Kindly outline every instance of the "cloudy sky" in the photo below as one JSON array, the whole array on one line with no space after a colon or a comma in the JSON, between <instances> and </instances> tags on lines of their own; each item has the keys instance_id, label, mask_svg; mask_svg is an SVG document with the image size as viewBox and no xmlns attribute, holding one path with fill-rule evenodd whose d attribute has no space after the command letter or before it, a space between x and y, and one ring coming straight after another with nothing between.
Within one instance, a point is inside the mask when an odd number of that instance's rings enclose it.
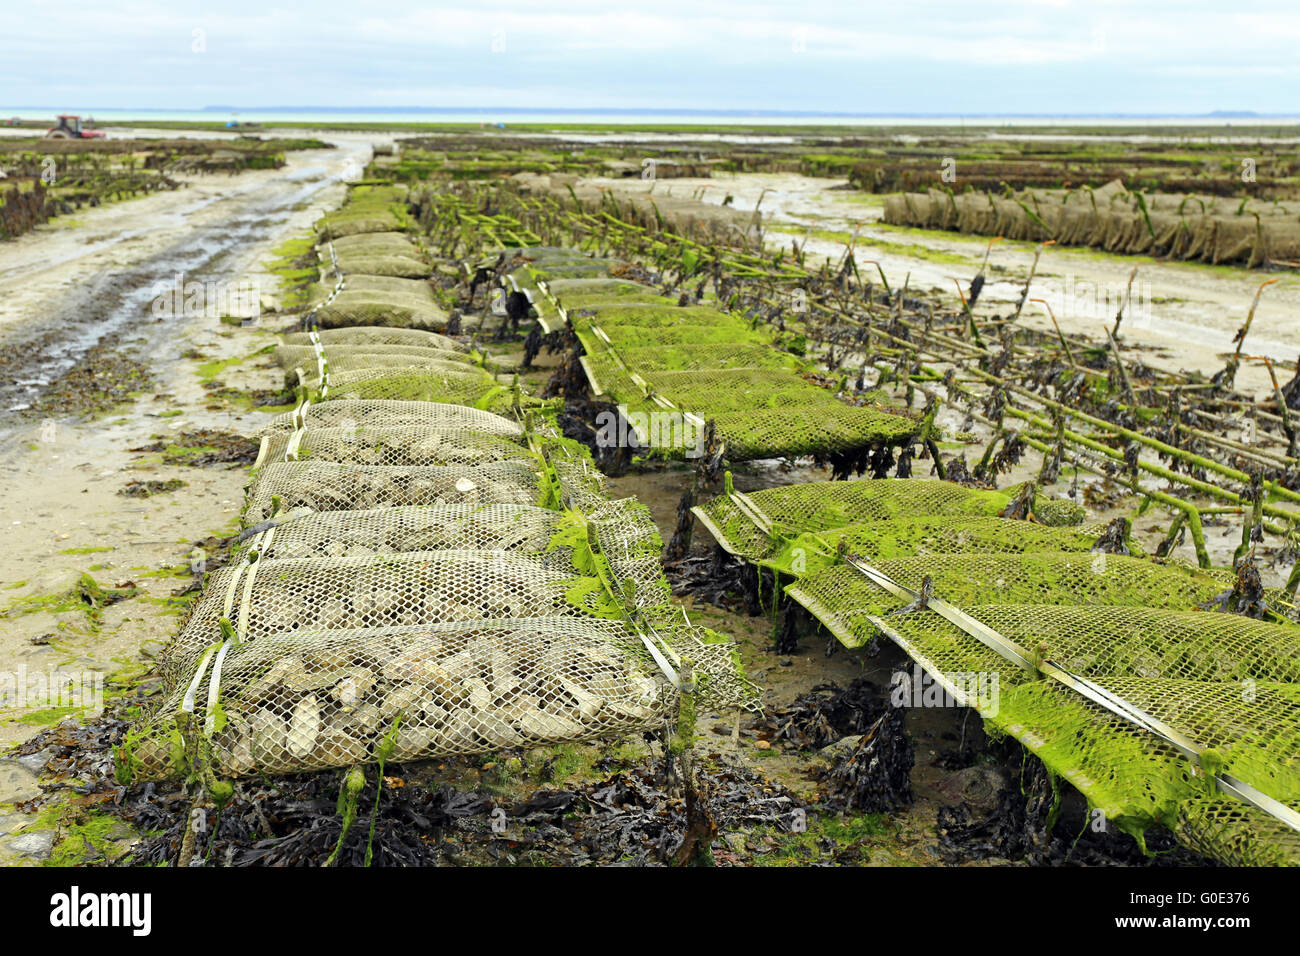
<instances>
[{"instance_id":1,"label":"cloudy sky","mask_svg":"<svg viewBox=\"0 0 1300 956\"><path fill-rule=\"evenodd\" d=\"M644 4L571 0L442 3L244 0L24 0L6 12L0 47L0 111L5 107L198 109L206 106L495 107L621 109L788 110L910 114L1198 114L1221 109L1293 114L1300 110L1300 5L1289 2L1177 2L911 0L783 3L656 0Z\"/></svg>"}]
</instances>

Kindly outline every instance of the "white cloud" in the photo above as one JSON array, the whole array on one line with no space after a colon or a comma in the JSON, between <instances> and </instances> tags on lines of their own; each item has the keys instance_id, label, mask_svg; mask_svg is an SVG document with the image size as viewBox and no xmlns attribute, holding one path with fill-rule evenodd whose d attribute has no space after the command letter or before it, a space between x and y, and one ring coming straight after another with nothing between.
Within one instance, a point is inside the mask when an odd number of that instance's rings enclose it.
<instances>
[{"instance_id":1,"label":"white cloud","mask_svg":"<svg viewBox=\"0 0 1300 956\"><path fill-rule=\"evenodd\" d=\"M1065 112L1197 112L1208 107L1177 86L1179 77L1215 79L1222 105L1265 111L1293 110L1300 101L1295 49L1300 36L1300 9L1266 0L1239 14L1214 3L1011 0L988 6L963 0L758 3L668 0L631 8L587 0L426 4L406 0L364 5L335 0L288 6L233 0L213 9L151 0L110 3L82 0L33 0L22 16L7 16L0 96L12 105L54 105L197 107L213 102L259 105L375 105L389 95L419 105L679 106L893 112L1005 112L1017 108ZM205 30L206 52L192 53L192 30ZM492 54L494 31L504 30L505 52Z\"/></svg>"}]
</instances>

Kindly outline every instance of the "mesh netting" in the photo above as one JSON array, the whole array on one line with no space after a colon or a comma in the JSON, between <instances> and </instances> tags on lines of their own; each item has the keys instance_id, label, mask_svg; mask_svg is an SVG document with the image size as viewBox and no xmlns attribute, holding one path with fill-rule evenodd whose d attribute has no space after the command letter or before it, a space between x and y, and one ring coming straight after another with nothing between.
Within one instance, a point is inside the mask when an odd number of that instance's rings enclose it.
<instances>
[{"instance_id":1,"label":"mesh netting","mask_svg":"<svg viewBox=\"0 0 1300 956\"><path fill-rule=\"evenodd\" d=\"M536 279L546 281L558 278L602 278L610 276L610 268L617 264L614 260L576 259L554 259L536 262L531 268Z\"/></svg>"},{"instance_id":2,"label":"mesh netting","mask_svg":"<svg viewBox=\"0 0 1300 956\"><path fill-rule=\"evenodd\" d=\"M767 337L765 333L747 326L730 323L725 325L701 324L674 324L652 329L636 325L617 325L607 324L602 320L600 327L617 349L628 348L651 347L657 344L676 346L699 344L765 343Z\"/></svg>"},{"instance_id":3,"label":"mesh netting","mask_svg":"<svg viewBox=\"0 0 1300 956\"><path fill-rule=\"evenodd\" d=\"M1079 503L1068 499L1047 497L1042 495L1035 495L1033 502L1033 515L1040 522L1046 525L1059 527L1077 525L1084 521L1087 510Z\"/></svg>"},{"instance_id":4,"label":"mesh netting","mask_svg":"<svg viewBox=\"0 0 1300 956\"><path fill-rule=\"evenodd\" d=\"M350 191L347 202L342 208L323 217L315 225L321 239L339 238L364 233L381 233L402 230L411 220L405 206L407 191L403 186L387 185L383 186L357 186Z\"/></svg>"},{"instance_id":5,"label":"mesh netting","mask_svg":"<svg viewBox=\"0 0 1300 956\"><path fill-rule=\"evenodd\" d=\"M223 638L218 618L228 618L241 641L256 641L266 634L307 629L359 628L568 614L595 617L604 594L598 580L579 573L568 554L527 555L517 552L462 549L329 559L261 559L215 571L179 638L169 648L163 662L163 677L170 679L192 667L203 649Z\"/></svg>"},{"instance_id":6,"label":"mesh netting","mask_svg":"<svg viewBox=\"0 0 1300 956\"><path fill-rule=\"evenodd\" d=\"M816 481L756 491L740 496L720 495L693 509L724 549L755 561L771 556L774 540L789 539L801 533L817 533L867 521L883 521L905 515L994 516L1011 504L1012 498L1008 493L973 489L947 482L918 479L883 479L862 481ZM771 535L759 525L759 520L771 528Z\"/></svg>"},{"instance_id":7,"label":"mesh netting","mask_svg":"<svg viewBox=\"0 0 1300 956\"><path fill-rule=\"evenodd\" d=\"M236 554L255 549L263 559L358 557L418 551L480 549L537 555L545 552L559 526L561 513L537 506L492 504L401 507L363 511L341 511L293 515L237 544Z\"/></svg>"},{"instance_id":8,"label":"mesh netting","mask_svg":"<svg viewBox=\"0 0 1300 956\"><path fill-rule=\"evenodd\" d=\"M617 355L630 367L644 376L657 372L702 370L763 369L798 371L804 368L803 363L792 354L775 350L768 346L739 344L711 344L704 343L687 346L663 346L621 349ZM609 359L599 350L586 356L593 362L607 363Z\"/></svg>"},{"instance_id":9,"label":"mesh netting","mask_svg":"<svg viewBox=\"0 0 1300 956\"><path fill-rule=\"evenodd\" d=\"M988 554L950 554L882 561L873 565L903 587L919 592L924 578L931 579L934 595L959 606L991 603L1105 605L1191 610L1225 591L1223 577L1181 565L1161 565L1145 559L1107 554L1039 553L1022 555ZM909 603L878 589L853 567L841 563L805 578L792 587L790 594L803 604L805 597L824 609L856 620L893 611Z\"/></svg>"},{"instance_id":10,"label":"mesh netting","mask_svg":"<svg viewBox=\"0 0 1300 956\"><path fill-rule=\"evenodd\" d=\"M1294 213L1281 204L1261 199L1227 200L1208 195L1148 195L1126 189L1121 181L1115 180L1098 189L1026 189L1014 195L1001 196L973 191L956 195L940 190L891 196L885 200L883 221L890 224L942 229L1032 241L1051 239L1062 244L1095 246L1113 252L1160 255L1218 263L1239 262L1254 267L1273 259L1294 259L1300 255L1300 228Z\"/></svg>"},{"instance_id":11,"label":"mesh netting","mask_svg":"<svg viewBox=\"0 0 1300 956\"><path fill-rule=\"evenodd\" d=\"M330 349L324 363L318 363L315 357L285 369L286 385L291 388L301 384L313 391L323 393L321 397L328 397L328 388L336 378L352 372L370 373L389 372L404 374L448 376L455 381L467 376L480 377L481 369L463 360L463 353L448 353L446 359L428 354L418 357L403 354L358 352ZM460 393L453 390L446 394L453 399Z\"/></svg>"},{"instance_id":12,"label":"mesh netting","mask_svg":"<svg viewBox=\"0 0 1300 956\"><path fill-rule=\"evenodd\" d=\"M331 367L369 367L361 362L368 359L371 367L406 364L417 366L430 361L472 364L474 360L470 353L460 350L405 345L355 344L323 344L321 351ZM317 365L317 349L310 345L286 345L275 348L272 359L279 365L288 369L301 368L314 370Z\"/></svg>"},{"instance_id":13,"label":"mesh netting","mask_svg":"<svg viewBox=\"0 0 1300 956\"><path fill-rule=\"evenodd\" d=\"M321 255L345 275L354 274L416 278L429 276L430 269L420 249L405 234L397 232L359 233L332 241L332 256L327 248Z\"/></svg>"},{"instance_id":14,"label":"mesh netting","mask_svg":"<svg viewBox=\"0 0 1300 956\"><path fill-rule=\"evenodd\" d=\"M1300 807L1300 659L1296 626L1201 610L1232 590L1236 575L1227 569L1204 569L1091 550L1102 527L1069 527L996 517L1020 491L986 492L937 481L887 480L815 483L719 497L694 509L724 547L794 580L785 590L848 647L871 646L883 633L900 645L954 702L976 707L994 732L1011 734L1083 793L1108 821L1142 839L1143 830L1156 822L1170 828L1190 847L1230 863L1300 863L1296 833L1280 820L1242 802L1224 803L1206 773L1228 774L1294 810ZM982 628L958 626L921 601L892 593L839 556L841 547L911 592L944 600L1005 641L1034 666L1023 669L978 639ZM1202 756L1195 757L1037 669L1049 663L1117 698ZM1057 523L1082 517L1079 505L1039 498L1033 512ZM929 700L919 670L900 684L915 706ZM1280 593L1265 588L1264 602L1279 607Z\"/></svg>"},{"instance_id":15,"label":"mesh netting","mask_svg":"<svg viewBox=\"0 0 1300 956\"><path fill-rule=\"evenodd\" d=\"M1293 806L1300 804L1300 769L1287 757L1300 749L1300 684L1296 683L1295 633L1293 628L1222 615L1113 607L987 606L967 607L972 616L1023 647L1036 647L1043 658L1089 679L1222 759L1224 771ZM1011 730L1059 770L1069 768L1073 780L1096 803L1141 825L1157 821L1174 826L1174 809L1207 786L1188 761L1166 745L1051 682L1037 681L993 658L987 648L976 651L973 639L934 613L920 612L886 618L884 624L908 646L946 674L960 674L977 664L1000 676L1003 686L993 721ZM1212 832L1189 841L1196 848L1225 860L1242 862L1237 845ZM1265 816L1238 803L1237 823ZM1074 715L1092 710L1091 727Z\"/></svg>"},{"instance_id":16,"label":"mesh netting","mask_svg":"<svg viewBox=\"0 0 1300 956\"><path fill-rule=\"evenodd\" d=\"M519 462L501 462L480 466L369 466L307 461L263 464L249 488L245 522L252 525L271 517L277 500L283 509L305 507L316 511L357 510L405 505L435 505L453 503L492 503L535 504L540 498L540 483L534 464Z\"/></svg>"},{"instance_id":17,"label":"mesh netting","mask_svg":"<svg viewBox=\"0 0 1300 956\"><path fill-rule=\"evenodd\" d=\"M429 266L421 260L405 256L387 255L371 255L352 254L337 256L338 267L346 274L350 275L354 274L409 278L419 278L428 276L430 272Z\"/></svg>"},{"instance_id":18,"label":"mesh netting","mask_svg":"<svg viewBox=\"0 0 1300 956\"><path fill-rule=\"evenodd\" d=\"M746 412L736 411L707 416L714 421L725 446L725 456L734 461L848 451L880 444L900 444L918 432L919 422L886 412L837 403L831 404Z\"/></svg>"},{"instance_id":19,"label":"mesh netting","mask_svg":"<svg viewBox=\"0 0 1300 956\"><path fill-rule=\"evenodd\" d=\"M687 196L672 196L661 191L648 200L644 192L611 189L581 180L575 183L570 176L522 172L510 177L525 192L549 195L567 206L576 202L578 207L596 216L612 213L620 221L643 227L653 232L666 227L679 235L686 236L704 244L736 242L737 234L746 239L759 239L759 219L752 210L743 210Z\"/></svg>"},{"instance_id":20,"label":"mesh netting","mask_svg":"<svg viewBox=\"0 0 1300 956\"><path fill-rule=\"evenodd\" d=\"M1296 669L1295 629L1228 616L1146 607L961 604L977 620L1044 659L1093 681L1221 758L1222 769L1292 807L1300 806L1300 776L1288 757L1300 744L1300 686L1290 681ZM841 564L800 582L789 590L849 645L866 644L883 628L919 662L978 707L993 726L1013 735L1080 790L1112 822L1138 835L1153 822L1176 828L1181 805L1205 792L1206 778L1177 750L1051 679L1036 679L928 609L901 613L904 603L869 585L858 571ZM1189 845L1229 862L1249 862L1222 836L1202 831ZM1141 598L1146 601L1171 580L1163 576L1159 583L1143 582ZM901 584L900 561L875 564ZM1257 820L1264 815L1238 804L1239 817ZM1091 590L1094 598L1120 600L1125 596ZM1029 556L1025 572L1033 574L1037 556ZM937 580L935 594L946 596Z\"/></svg>"},{"instance_id":21,"label":"mesh netting","mask_svg":"<svg viewBox=\"0 0 1300 956\"><path fill-rule=\"evenodd\" d=\"M608 304L585 305L576 311L584 317L590 312L589 322L609 332L613 329L627 327L648 330L682 327L706 326L716 329L727 329L740 336L752 330L752 322L741 314L724 312L709 306L693 305L679 306L671 300L664 300L658 304L640 304L620 299ZM565 307L572 313L576 312L564 302Z\"/></svg>"},{"instance_id":22,"label":"mesh netting","mask_svg":"<svg viewBox=\"0 0 1300 956\"><path fill-rule=\"evenodd\" d=\"M1295 654L1296 636L1294 628L1238 616L1139 607L1000 604L965 606L964 611L1021 646L1037 648L1041 644L1047 657L1074 673L1096 679L1129 675L1150 679L1231 684L1241 689L1242 680L1300 683L1300 658ZM889 624L911 640L959 645L964 637L959 628L934 614L896 615Z\"/></svg>"},{"instance_id":23,"label":"mesh netting","mask_svg":"<svg viewBox=\"0 0 1300 956\"><path fill-rule=\"evenodd\" d=\"M809 367L794 356L773 349L773 332L744 314L724 312L709 305L682 305L634 282L577 278L555 265L540 301L542 312L558 316L563 310L584 350L583 366L595 390L632 413L661 416L665 413L693 416L691 427L698 432L706 420L713 420L727 457L733 460L835 453L903 443L915 437L920 425L901 410L842 403L832 392L798 374ZM669 439L662 439L663 428L642 429L633 422L644 444L657 453L672 456L696 446L668 428ZM536 267L520 272L525 278L537 273Z\"/></svg>"},{"instance_id":24,"label":"mesh netting","mask_svg":"<svg viewBox=\"0 0 1300 956\"><path fill-rule=\"evenodd\" d=\"M467 351L466 346L447 336L423 330L386 327L355 327L351 328L323 329L316 333L323 346L343 345L395 347L457 351ZM311 334L307 332L296 332L282 336L286 347L312 346Z\"/></svg>"},{"instance_id":25,"label":"mesh netting","mask_svg":"<svg viewBox=\"0 0 1300 956\"><path fill-rule=\"evenodd\" d=\"M421 254L420 249L407 234L400 232L386 232L359 234L333 240L332 245L336 255L396 255L420 258Z\"/></svg>"},{"instance_id":26,"label":"mesh netting","mask_svg":"<svg viewBox=\"0 0 1300 956\"><path fill-rule=\"evenodd\" d=\"M399 760L591 739L662 726L677 705L677 670L689 664L699 676L695 696L715 707L756 707L757 691L742 675L733 645L709 630L692 626L672 600L659 560L662 542L647 509L632 500L609 501L587 448L562 436L541 415L522 424L495 414L538 404L476 364L482 358L444 336L412 328L446 322L428 284L399 278L410 261L425 270L422 250L392 230L405 221L402 190L368 186L353 190L344 209L321 220L321 233L338 238L325 250L346 279L341 292L323 282L318 302L319 346L307 333L289 335L275 360L314 384L313 401L275 419L265 429L231 564L206 576L204 593L159 665L168 697L153 714L137 722L117 756L124 781L209 772L232 777L344 766L375 759L384 746ZM606 274L614 263L554 250L534 250L534 266L575 274Z\"/></svg>"},{"instance_id":27,"label":"mesh netting","mask_svg":"<svg viewBox=\"0 0 1300 956\"><path fill-rule=\"evenodd\" d=\"M749 369L728 369L728 370L649 372L643 376L654 391L670 398L673 403L685 408L708 407L713 414L757 408L777 408L795 405L824 405L836 403L837 399L829 390L814 386L796 374L790 372ZM810 410L809 414L820 415L824 410Z\"/></svg>"},{"instance_id":28,"label":"mesh netting","mask_svg":"<svg viewBox=\"0 0 1300 956\"><path fill-rule=\"evenodd\" d=\"M330 372L327 399L419 401L417 402L464 404L491 411L508 411L516 399L510 387L499 383L483 369L466 366L459 369L448 364L443 367L427 367L407 369L396 367L345 369Z\"/></svg>"},{"instance_id":29,"label":"mesh netting","mask_svg":"<svg viewBox=\"0 0 1300 956\"><path fill-rule=\"evenodd\" d=\"M585 618L534 617L425 625L264 634L255 641L230 645L218 674L212 665L196 678L194 699L205 702L218 680L220 707L210 718L212 759L221 774L233 777L343 766L374 760L376 749L395 728L394 760L469 754L595 738L661 726L671 711L675 695L627 624ZM185 772L184 739L174 716L184 708L186 688L180 688L128 738L125 761L132 779L156 779ZM208 709L198 703L200 721Z\"/></svg>"},{"instance_id":30,"label":"mesh netting","mask_svg":"<svg viewBox=\"0 0 1300 956\"><path fill-rule=\"evenodd\" d=\"M1075 528L1053 527L1021 520L997 517L900 516L890 519L845 526L814 534L807 533L796 536L758 560L766 566L788 573L811 571L817 566L833 563L841 547L872 562L905 557L952 554L1020 554L1062 552L1092 552L1106 528L1094 525ZM1141 554L1140 546L1130 542L1131 553Z\"/></svg>"},{"instance_id":31,"label":"mesh netting","mask_svg":"<svg viewBox=\"0 0 1300 956\"><path fill-rule=\"evenodd\" d=\"M314 311L316 321L322 329L358 326L397 327L440 330L446 328L447 314L438 304L429 285L417 279L359 274L346 274L342 291L335 292L335 282L323 283L316 287L313 298L319 304ZM326 299L332 295L332 299L326 305Z\"/></svg>"},{"instance_id":32,"label":"mesh netting","mask_svg":"<svg viewBox=\"0 0 1300 956\"><path fill-rule=\"evenodd\" d=\"M308 460L366 465L464 465L511 460L532 460L525 446L502 436L459 429L422 426L404 426L384 428L341 427L312 427L292 432L279 431L264 437L255 467L271 462Z\"/></svg>"},{"instance_id":33,"label":"mesh netting","mask_svg":"<svg viewBox=\"0 0 1300 956\"><path fill-rule=\"evenodd\" d=\"M362 428L390 428L404 426L424 426L438 428L461 428L498 435L521 437L524 430L518 423L488 411L455 404L416 401L376 400L336 400L308 405L294 412L283 413L273 419L266 427L267 434L279 431L293 430L300 426Z\"/></svg>"},{"instance_id":34,"label":"mesh netting","mask_svg":"<svg viewBox=\"0 0 1300 956\"><path fill-rule=\"evenodd\" d=\"M555 278L548 282L549 291L567 303L571 301L577 307L590 300L608 300L621 299L636 300L656 296L653 290L642 284L622 279L606 278Z\"/></svg>"},{"instance_id":35,"label":"mesh netting","mask_svg":"<svg viewBox=\"0 0 1300 956\"><path fill-rule=\"evenodd\" d=\"M1261 811L1235 800L1208 798L1186 800L1180 805L1175 829L1182 842L1204 855L1227 860L1237 865L1256 866L1295 866L1300 859L1300 833Z\"/></svg>"}]
</instances>

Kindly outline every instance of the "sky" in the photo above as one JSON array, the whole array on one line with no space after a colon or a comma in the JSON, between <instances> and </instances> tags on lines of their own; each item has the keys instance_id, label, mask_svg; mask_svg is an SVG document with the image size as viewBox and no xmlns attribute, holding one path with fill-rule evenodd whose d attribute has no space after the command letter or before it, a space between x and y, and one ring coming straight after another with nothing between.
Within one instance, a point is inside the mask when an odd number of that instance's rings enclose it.
<instances>
[{"instance_id":1,"label":"sky","mask_svg":"<svg viewBox=\"0 0 1300 956\"><path fill-rule=\"evenodd\" d=\"M0 44L0 107L194 110L216 105L245 108L300 106L367 108L510 107L538 109L803 111L862 114L959 115L1073 114L1194 115L1227 109L1291 115L1300 112L1300 4L1275 0L1123 3L1104 0L821 2L715 2L708 0L492 2L411 3L404 0L315 0L305 3L192 0L0 0L7 9Z\"/></svg>"}]
</instances>

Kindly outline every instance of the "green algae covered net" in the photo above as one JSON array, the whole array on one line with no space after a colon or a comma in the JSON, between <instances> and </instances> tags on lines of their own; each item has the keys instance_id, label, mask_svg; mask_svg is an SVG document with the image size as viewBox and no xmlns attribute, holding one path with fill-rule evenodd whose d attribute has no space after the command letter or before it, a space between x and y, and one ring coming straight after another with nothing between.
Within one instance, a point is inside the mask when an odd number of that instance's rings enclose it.
<instances>
[{"instance_id":1,"label":"green algae covered net","mask_svg":"<svg viewBox=\"0 0 1300 956\"><path fill-rule=\"evenodd\" d=\"M917 591L927 577L932 582L934 593L959 606L994 603L1116 605L1189 610L1223 592L1223 578L1189 566L1157 564L1145 559L1100 553L960 554L897 558L874 565L903 587ZM823 596L832 606L849 608L853 614L881 614L907 603L876 588L851 567L842 563L798 583L799 594ZM841 591L850 587L852 595Z\"/></svg>"},{"instance_id":2,"label":"green algae covered net","mask_svg":"<svg viewBox=\"0 0 1300 956\"><path fill-rule=\"evenodd\" d=\"M323 346L365 346L368 350L374 347L426 348L430 349L469 352L466 346L447 336L425 330L367 326L361 327L318 330L314 334ZM281 348L313 346L312 333L304 332L294 332L283 336L284 344Z\"/></svg>"},{"instance_id":3,"label":"green algae covered net","mask_svg":"<svg viewBox=\"0 0 1300 956\"><path fill-rule=\"evenodd\" d=\"M1175 831L1183 843L1205 855L1226 860L1236 865L1255 866L1295 866L1300 859L1300 833L1261 811L1235 800L1212 797L1185 800L1180 806Z\"/></svg>"},{"instance_id":4,"label":"green algae covered net","mask_svg":"<svg viewBox=\"0 0 1300 956\"><path fill-rule=\"evenodd\" d=\"M959 702L977 708L992 732L1012 735L1088 798L1109 822L1139 838L1150 825L1162 825L1196 851L1233 864L1300 865L1300 840L1293 814L1300 806L1300 631L1294 624L1201 610L1232 589L1235 576L1229 569L1203 569L1099 550L1097 525L1056 526L998 516L1018 492L984 492L932 480L878 480L784 487L717 497L694 511L724 547L776 572L789 594L848 647L871 647L884 635L899 645ZM1217 792L1225 779L1243 787L1254 803ZM937 598L966 616L954 619L927 603ZM1277 590L1265 589L1265 603L1278 608L1286 604ZM1050 666L1083 685L1067 683L1037 669ZM1080 692L1080 686L1096 688L1099 699ZM1015 654L994 649L1006 640Z\"/></svg>"},{"instance_id":5,"label":"green algae covered net","mask_svg":"<svg viewBox=\"0 0 1300 956\"><path fill-rule=\"evenodd\" d=\"M376 427L345 426L341 427L312 427L290 432L280 432L264 436L255 468L266 462L307 460L341 462L363 465L431 465L474 464L511 460L531 460L529 449L520 443L500 436L457 429L412 426Z\"/></svg>"},{"instance_id":6,"label":"green algae covered net","mask_svg":"<svg viewBox=\"0 0 1300 956\"><path fill-rule=\"evenodd\" d=\"M786 573L806 573L816 567L834 563L841 548L872 561L924 555L962 554L1023 554L1061 552L1091 553L1106 528L1093 525L1074 528L1055 527L1002 517L901 516L896 518L849 525L818 533L803 533L786 542L758 563Z\"/></svg>"},{"instance_id":7,"label":"green algae covered net","mask_svg":"<svg viewBox=\"0 0 1300 956\"><path fill-rule=\"evenodd\" d=\"M883 479L864 481L818 481L778 487L749 493L720 495L693 510L725 550L756 561L771 555L776 542L806 533L819 533L866 521L882 521L907 515L994 517L1014 501L1010 493L967 488L949 482L914 479Z\"/></svg>"},{"instance_id":8,"label":"green algae covered net","mask_svg":"<svg viewBox=\"0 0 1300 956\"><path fill-rule=\"evenodd\" d=\"M428 284L417 279L359 274L349 274L344 277L342 290L335 283L319 284L313 292L315 322L323 329L384 326L442 331L446 328L448 316L437 302Z\"/></svg>"},{"instance_id":9,"label":"green algae covered net","mask_svg":"<svg viewBox=\"0 0 1300 956\"><path fill-rule=\"evenodd\" d=\"M898 446L914 440L922 425L905 410L885 404L880 395L856 396L851 403L805 375L814 369L799 357L776 348L775 330L744 313L724 311L706 302L692 304L659 295L654 288L622 279L590 276L589 260L567 259L550 250L536 254L539 261L511 275L518 286L540 290L534 301L545 329L552 332L567 321L583 349L582 366L595 393L618 405L653 454L677 456L696 444L663 437L659 428L643 429L638 422L673 414L685 419L696 433L711 419L726 458L734 460L857 452L879 446Z\"/></svg>"},{"instance_id":10,"label":"green algae covered net","mask_svg":"<svg viewBox=\"0 0 1300 956\"><path fill-rule=\"evenodd\" d=\"M428 277L430 268L422 250L402 232L369 232L333 239L330 260L344 274L358 274L413 278Z\"/></svg>"},{"instance_id":11,"label":"green algae covered net","mask_svg":"<svg viewBox=\"0 0 1300 956\"><path fill-rule=\"evenodd\" d=\"M373 367L342 370L330 373L326 400L389 400L463 404L494 412L506 412L515 402L510 386L500 383L481 369L466 366L462 369L446 366L438 368L403 367Z\"/></svg>"},{"instance_id":12,"label":"green algae covered net","mask_svg":"<svg viewBox=\"0 0 1300 956\"><path fill-rule=\"evenodd\" d=\"M315 225L321 239L331 239L366 233L385 233L404 229L411 221L406 203L407 188L399 185L359 185L350 190L347 203L340 209L324 216Z\"/></svg>"},{"instance_id":13,"label":"green algae covered net","mask_svg":"<svg viewBox=\"0 0 1300 956\"><path fill-rule=\"evenodd\" d=\"M1293 810L1300 807L1300 692L1296 627L1195 610L1197 604L1222 589L1221 576L1100 553L1094 555L944 556L873 562L871 566L905 587L919 590L928 578L934 595L958 606L977 621L1035 655L1080 676L1216 756L1216 773L1226 772ZM1232 814L1210 818L1187 809L1213 788L1203 769L1177 749L1058 682L1025 672L939 614L879 589L849 563L823 567L787 590L848 646L865 646L884 633L933 674L960 688L972 689L971 675L980 675L980 687L968 697L995 730L1013 735L1077 788L1116 825L1137 835L1153 823L1167 826L1192 847L1233 864L1268 859L1300 864L1294 833L1254 807L1239 802ZM1240 830L1254 826L1285 836L1268 854L1240 852L1247 841Z\"/></svg>"}]
</instances>

